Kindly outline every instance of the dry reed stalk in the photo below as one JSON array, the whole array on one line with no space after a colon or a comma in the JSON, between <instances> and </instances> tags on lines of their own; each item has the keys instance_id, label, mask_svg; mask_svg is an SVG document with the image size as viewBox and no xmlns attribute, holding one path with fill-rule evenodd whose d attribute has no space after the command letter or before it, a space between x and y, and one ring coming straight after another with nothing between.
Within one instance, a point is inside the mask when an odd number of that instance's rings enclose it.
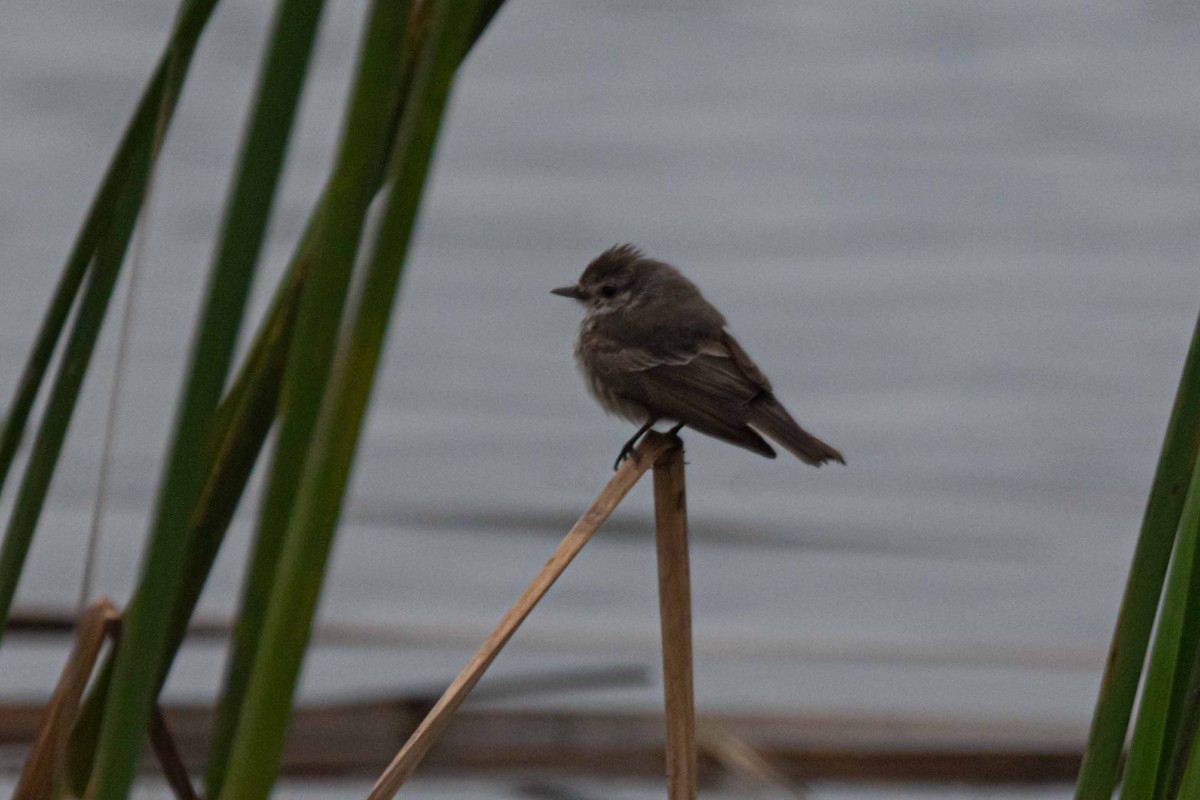
<instances>
[{"instance_id":1,"label":"dry reed stalk","mask_svg":"<svg viewBox=\"0 0 1200 800\"><path fill-rule=\"evenodd\" d=\"M549 559L506 613L472 658L447 689L379 778L368 796L368 800L391 800L440 736L461 704L520 625L595 532L642 476L677 439L651 433L617 471L590 507L565 536Z\"/></svg>"},{"instance_id":2,"label":"dry reed stalk","mask_svg":"<svg viewBox=\"0 0 1200 800\"><path fill-rule=\"evenodd\" d=\"M653 480L654 484L656 531L666 726L666 765L669 787L668 800L694 800L696 795L697 767L692 659L690 584L683 450L676 446L665 451L654 464Z\"/></svg>"},{"instance_id":3,"label":"dry reed stalk","mask_svg":"<svg viewBox=\"0 0 1200 800\"><path fill-rule=\"evenodd\" d=\"M106 596L90 603L82 612L76 626L75 643L49 702L35 741L28 754L12 800L48 800L61 796L60 781L65 766L70 733L79 713L82 694L93 672L101 649L106 638L112 638L114 648L119 644L122 622L121 614ZM149 736L166 778L179 800L197 800L181 756L167 726L160 707L156 704L153 710Z\"/></svg>"},{"instance_id":4,"label":"dry reed stalk","mask_svg":"<svg viewBox=\"0 0 1200 800\"><path fill-rule=\"evenodd\" d=\"M75 643L49 702L38 734L26 760L13 796L13 800L40 800L54 796L56 775L64 762L68 738L78 712L81 696L91 674L105 638L119 623L119 613L107 597L101 597L89 605L80 616L75 635Z\"/></svg>"}]
</instances>

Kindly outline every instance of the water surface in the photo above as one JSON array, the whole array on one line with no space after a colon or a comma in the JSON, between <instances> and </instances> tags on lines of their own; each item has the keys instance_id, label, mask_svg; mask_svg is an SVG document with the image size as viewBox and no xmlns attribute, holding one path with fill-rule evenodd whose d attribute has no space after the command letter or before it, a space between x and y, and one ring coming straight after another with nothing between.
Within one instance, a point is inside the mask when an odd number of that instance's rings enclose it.
<instances>
[{"instance_id":1,"label":"water surface","mask_svg":"<svg viewBox=\"0 0 1200 800\"><path fill-rule=\"evenodd\" d=\"M682 267L719 306L801 422L848 454L848 467L814 470L787 459L771 462L696 435L687 436L699 703L701 708L984 715L1085 725L1166 418L1200 297L1200 47L1200 20L1181 3L1077 1L968 5L946 1L717 4L512 2L467 62L446 127L321 610L325 621L374 623L418 635L406 647L319 648L304 671L304 697L393 692L446 681L599 488L629 427L592 406L569 358L579 311L547 291L570 280L605 246L629 240ZM10 391L70 240L171 20L171 5L150 0L17 0L0 30L0 242L0 387ZM267 4L225 0L204 39L157 177L122 402L99 587L121 601L130 592L215 226L266 26ZM653 663L657 619L649 490L637 489L497 662L498 673L591 663ZM107 326L18 598L26 606L75 602L116 340ZM260 313L325 175L356 43L360 3L332 3L253 305ZM0 694L43 695L62 661L61 647L12 643L0 653ZM220 616L234 609L250 519L242 515L204 598L205 612ZM169 686L173 696L208 696L220 676L221 652L204 645L187 650ZM529 704L647 707L660 701L657 686L530 697Z\"/></svg>"}]
</instances>

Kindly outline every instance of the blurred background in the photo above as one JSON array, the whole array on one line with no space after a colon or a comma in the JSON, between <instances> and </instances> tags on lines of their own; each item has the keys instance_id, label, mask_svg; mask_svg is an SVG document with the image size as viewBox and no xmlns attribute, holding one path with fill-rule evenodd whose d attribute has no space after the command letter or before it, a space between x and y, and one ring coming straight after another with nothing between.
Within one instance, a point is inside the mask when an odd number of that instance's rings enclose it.
<instances>
[{"instance_id":1,"label":"blurred background","mask_svg":"<svg viewBox=\"0 0 1200 800\"><path fill-rule=\"evenodd\" d=\"M580 310L547 292L572 280L601 249L626 240L683 269L719 308L802 424L847 454L848 466L815 470L687 434L698 705L700 711L809 716L861 725L911 720L1013 728L1077 749L1086 731L1122 585L1200 295L1200 13L1174 0L1016 2L598 3L509 0L460 72L322 605L322 621L360 632L352 643L330 635L309 654L300 703L439 692L610 475L611 458L633 429L604 415L587 396L570 357ZM9 0L0 27L0 388L10 393L70 240L171 22L175 4L156 0ZM269 15L269 3L225 0L204 37L156 180L124 381L97 588L122 603L131 590L205 270ZM637 489L551 592L482 683L583 669L644 678L481 698L473 709L653 711L661 705L650 490ZM77 597L91 512L118 325L109 320L18 597L17 609L72 609ZM254 302L260 314L327 173L357 44L361 2L331 2ZM662 794L655 782L556 778L544 787L501 778L426 776L413 784L412 797L648 797ZM12 638L0 652L0 701L45 698L61 666L67 641ZM209 702L220 682L224 648L206 641L185 648L166 691L175 702ZM253 504L247 501L204 598L202 616L222 620L235 610ZM1067 797L1070 789L854 788L816 784L812 797ZM363 783L285 784L283 796L361 796Z\"/></svg>"}]
</instances>

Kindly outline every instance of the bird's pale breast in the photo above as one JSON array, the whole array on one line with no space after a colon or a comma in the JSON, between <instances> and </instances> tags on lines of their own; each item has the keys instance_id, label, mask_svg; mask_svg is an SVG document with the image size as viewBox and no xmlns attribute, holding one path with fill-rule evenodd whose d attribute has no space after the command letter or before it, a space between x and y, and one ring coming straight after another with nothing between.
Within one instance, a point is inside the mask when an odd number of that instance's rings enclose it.
<instances>
[{"instance_id":1,"label":"bird's pale breast","mask_svg":"<svg viewBox=\"0 0 1200 800\"><path fill-rule=\"evenodd\" d=\"M590 313L582 323L574 352L575 360L590 393L606 412L623 417L638 424L648 419L648 412L645 407L622 392L620 388L637 377L614 373L613 359L615 343L599 334L595 330L598 318Z\"/></svg>"}]
</instances>

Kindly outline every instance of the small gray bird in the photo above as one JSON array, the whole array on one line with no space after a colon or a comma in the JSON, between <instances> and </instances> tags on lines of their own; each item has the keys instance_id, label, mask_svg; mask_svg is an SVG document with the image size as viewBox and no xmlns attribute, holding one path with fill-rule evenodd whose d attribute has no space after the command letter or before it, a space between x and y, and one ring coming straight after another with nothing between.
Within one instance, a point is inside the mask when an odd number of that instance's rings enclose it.
<instances>
[{"instance_id":1,"label":"small gray bird","mask_svg":"<svg viewBox=\"0 0 1200 800\"><path fill-rule=\"evenodd\" d=\"M725 328L726 320L675 267L645 257L636 247L627 244L610 248L589 264L576 284L552 290L553 294L576 299L586 308L574 354L591 394L606 411L642 425L620 451L614 469L630 454L641 436L660 420L676 421L672 434L685 426L773 459L776 453L762 436L773 439L804 462L817 466L828 461L845 462L840 452L803 430L775 397L768 379Z\"/></svg>"}]
</instances>

